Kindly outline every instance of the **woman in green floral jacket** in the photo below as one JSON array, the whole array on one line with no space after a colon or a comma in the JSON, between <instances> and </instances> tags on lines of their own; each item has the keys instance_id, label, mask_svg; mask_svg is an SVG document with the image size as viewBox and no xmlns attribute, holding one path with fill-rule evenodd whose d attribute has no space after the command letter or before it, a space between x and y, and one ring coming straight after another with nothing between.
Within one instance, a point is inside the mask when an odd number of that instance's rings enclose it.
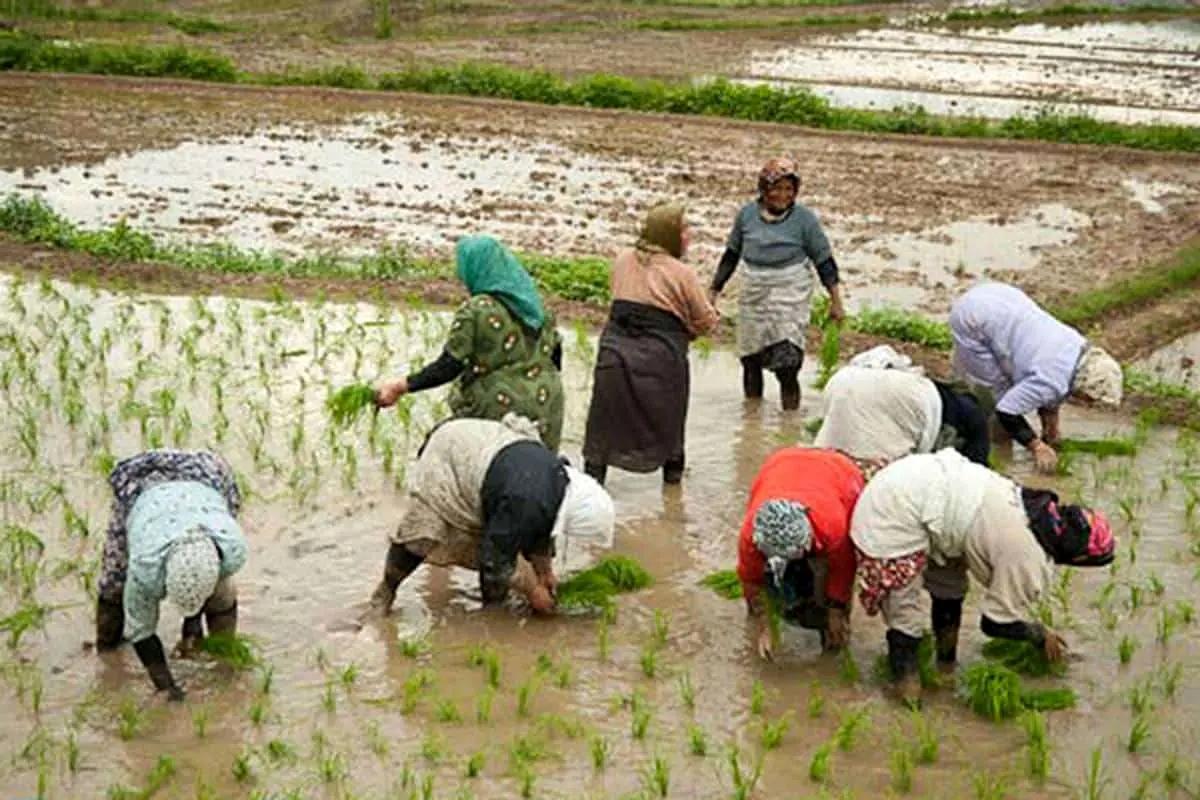
<instances>
[{"instance_id":1,"label":"woman in green floral jacket","mask_svg":"<svg viewBox=\"0 0 1200 800\"><path fill-rule=\"evenodd\" d=\"M381 407L392 406L402 395L455 382L448 399L455 417L499 420L511 411L535 421L546 446L557 451L561 437L564 398L560 374L562 347L552 314L545 309L532 278L513 254L491 236L478 235L460 239L456 247L457 274L472 296L456 313L445 348L437 360L405 378L386 382L378 386L376 400Z\"/></svg>"}]
</instances>

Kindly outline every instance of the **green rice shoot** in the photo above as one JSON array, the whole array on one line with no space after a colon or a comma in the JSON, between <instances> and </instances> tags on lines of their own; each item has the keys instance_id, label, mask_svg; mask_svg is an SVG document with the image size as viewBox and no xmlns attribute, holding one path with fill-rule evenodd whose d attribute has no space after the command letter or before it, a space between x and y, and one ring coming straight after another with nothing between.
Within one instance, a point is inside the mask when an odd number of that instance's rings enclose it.
<instances>
[{"instance_id":1,"label":"green rice shoot","mask_svg":"<svg viewBox=\"0 0 1200 800\"><path fill-rule=\"evenodd\" d=\"M256 666L260 661L250 639L235 633L222 633L209 634L200 640L200 650L237 670L246 670Z\"/></svg>"},{"instance_id":2,"label":"green rice shoot","mask_svg":"<svg viewBox=\"0 0 1200 800\"><path fill-rule=\"evenodd\" d=\"M606 557L592 567L579 573L557 586L557 604L564 609L595 610L609 607L615 595L645 588L653 582L649 573L634 559L624 556L615 555Z\"/></svg>"},{"instance_id":3,"label":"green rice shoot","mask_svg":"<svg viewBox=\"0 0 1200 800\"><path fill-rule=\"evenodd\" d=\"M1066 438L1059 441L1057 448L1060 453L1083 454L1089 454L1101 458L1113 456L1131 456L1136 455L1138 448L1137 443L1131 438L1109 437L1107 438L1091 440Z\"/></svg>"},{"instance_id":4,"label":"green rice shoot","mask_svg":"<svg viewBox=\"0 0 1200 800\"><path fill-rule=\"evenodd\" d=\"M999 663L987 661L971 665L960 673L958 692L961 698L978 714L995 722L1013 718L1025 710L1047 711L1069 708L1075 706L1075 693L1069 688L1036 689L1025 687L1019 675L1011 669Z\"/></svg>"},{"instance_id":5,"label":"green rice shoot","mask_svg":"<svg viewBox=\"0 0 1200 800\"><path fill-rule=\"evenodd\" d=\"M373 386L359 383L343 387L330 396L326 404L327 409L334 424L340 427L345 427L355 422L366 409L375 407L376 392Z\"/></svg>"},{"instance_id":6,"label":"green rice shoot","mask_svg":"<svg viewBox=\"0 0 1200 800\"><path fill-rule=\"evenodd\" d=\"M742 586L735 570L720 570L704 577L699 581L700 585L710 588L721 597L728 600L735 600L742 597Z\"/></svg>"},{"instance_id":7,"label":"green rice shoot","mask_svg":"<svg viewBox=\"0 0 1200 800\"><path fill-rule=\"evenodd\" d=\"M981 650L984 656L1003 665L1022 675L1034 677L1060 676L1066 673L1066 664L1050 662L1043 650L1026 641L1020 641L1000 639L992 639L985 643Z\"/></svg>"}]
</instances>

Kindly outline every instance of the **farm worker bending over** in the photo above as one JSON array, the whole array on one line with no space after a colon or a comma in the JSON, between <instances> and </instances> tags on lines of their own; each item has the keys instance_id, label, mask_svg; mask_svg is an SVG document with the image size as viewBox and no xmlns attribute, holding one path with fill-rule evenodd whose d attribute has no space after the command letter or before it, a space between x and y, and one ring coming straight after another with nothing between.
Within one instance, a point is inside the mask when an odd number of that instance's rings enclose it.
<instances>
[{"instance_id":1,"label":"farm worker bending over","mask_svg":"<svg viewBox=\"0 0 1200 800\"><path fill-rule=\"evenodd\" d=\"M864 485L864 471L849 457L831 450L789 447L770 455L753 482L739 538L737 570L750 615L756 622L757 649L762 658L772 659L772 641L764 592L771 596L785 621L821 632L822 645L829 650L842 648L848 643L850 602L855 571L855 554L848 534L852 513Z\"/></svg>"},{"instance_id":2,"label":"farm worker bending over","mask_svg":"<svg viewBox=\"0 0 1200 800\"><path fill-rule=\"evenodd\" d=\"M986 415L973 395L954 391L948 384L927 378L911 365L911 361L888 346L882 345L856 356L833 375L823 391L825 408L822 425L814 441L815 446L837 449L857 457L890 461L912 453L927 453L946 446L953 446L971 461L986 465L990 448Z\"/></svg>"},{"instance_id":3,"label":"farm worker bending over","mask_svg":"<svg viewBox=\"0 0 1200 800\"><path fill-rule=\"evenodd\" d=\"M797 376L802 365L814 283L814 271L831 296L830 315L835 321L845 317L839 286L839 272L829 243L816 214L796 202L800 179L795 161L776 157L765 164L758 177L758 199L745 205L737 214L710 288L714 301L733 274L740 261L745 261L739 306L737 344L742 365L744 394L748 398L763 397L763 369L774 371L780 385L783 409L799 409L800 389Z\"/></svg>"},{"instance_id":4,"label":"farm worker bending over","mask_svg":"<svg viewBox=\"0 0 1200 800\"><path fill-rule=\"evenodd\" d=\"M1084 402L1116 407L1122 402L1123 375L1119 364L1103 350L1090 344L1079 332L1055 319L1014 286L988 282L971 289L953 304L949 321L954 344L953 361L955 371L968 380L992 390L996 397L996 416L1006 432L1033 454L1039 471L1054 472L1058 457L1053 447L1059 437L1059 406L1069 397ZM1024 416L1037 410L1043 427L1040 437L1035 434Z\"/></svg>"},{"instance_id":5,"label":"farm worker bending over","mask_svg":"<svg viewBox=\"0 0 1200 800\"><path fill-rule=\"evenodd\" d=\"M883 468L862 493L853 516L851 537L858 554L858 597L869 616L882 613L887 627L888 657L899 697L911 704L919 699L917 649L931 619L939 665L949 669L954 663L968 572L985 591L980 604L983 631L987 636L1030 641L1055 662L1065 657L1066 644L1059 635L1030 618L1050 576L1052 562L1078 567L1106 565L1113 560L1116 543L1104 514L1078 506L1060 505L1052 492L1023 489L1012 481L947 449L937 453L908 456Z\"/></svg>"},{"instance_id":6,"label":"farm worker bending over","mask_svg":"<svg viewBox=\"0 0 1200 800\"><path fill-rule=\"evenodd\" d=\"M246 543L236 519L242 501L231 469L220 456L207 452L159 450L145 452L119 462L108 477L115 499L104 548L97 609L97 649L117 648L124 632L158 690L166 690L171 700L183 700L183 690L176 684L166 662L164 648L156 632L160 602L166 596L184 614L180 651L186 653L196 646L205 633L199 616L203 611L209 633L234 633L237 625L237 593L231 577L246 563Z\"/></svg>"},{"instance_id":7,"label":"farm worker bending over","mask_svg":"<svg viewBox=\"0 0 1200 800\"><path fill-rule=\"evenodd\" d=\"M553 612L557 581L552 566L557 538L579 536L611 540L614 524L613 501L594 479L570 467L538 440L538 430L528 419L509 414L501 422L477 419L450 420L433 430L408 478L405 509L388 549L383 578L370 600L374 610L386 614L391 608L398 585L422 563L478 570L483 603L503 602L511 588L522 594L537 613Z\"/></svg>"},{"instance_id":8,"label":"farm worker bending over","mask_svg":"<svg viewBox=\"0 0 1200 800\"><path fill-rule=\"evenodd\" d=\"M650 209L635 247L624 250L613 262L611 280L613 302L608 321L600 339L583 451L585 470L603 484L608 465L636 472L650 472L662 467L664 483L679 483L684 469L684 442L690 380L687 356L690 340L715 330L719 318L694 270L678 259L685 257L690 235L681 205L661 205Z\"/></svg>"},{"instance_id":9,"label":"farm worker bending over","mask_svg":"<svg viewBox=\"0 0 1200 800\"><path fill-rule=\"evenodd\" d=\"M378 386L376 400L383 408L395 404L401 395L432 388L457 380L447 399L454 417L499 420L511 411L534 421L546 446L555 451L559 448L563 418L564 397L560 374L563 347L551 313L546 310L530 275L513 254L491 236L471 236L460 239L456 246L457 274L472 296L455 313L447 342L439 358L416 373Z\"/></svg>"}]
</instances>

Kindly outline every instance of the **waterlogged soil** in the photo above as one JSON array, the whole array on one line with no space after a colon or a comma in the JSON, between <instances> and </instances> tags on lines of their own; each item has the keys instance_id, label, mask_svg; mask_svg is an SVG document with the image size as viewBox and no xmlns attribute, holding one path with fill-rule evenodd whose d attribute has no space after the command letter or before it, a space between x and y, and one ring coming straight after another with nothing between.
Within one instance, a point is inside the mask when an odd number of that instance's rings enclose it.
<instances>
[{"instance_id":1,"label":"waterlogged soil","mask_svg":"<svg viewBox=\"0 0 1200 800\"><path fill-rule=\"evenodd\" d=\"M1013 280L1045 299L1074 292L1165 257L1200 229L1200 159L1191 156L1000 142L972 142L822 134L795 127L408 95L300 89L280 90L111 79L5 75L0 82L0 190L42 197L67 217L89 227L122 221L170 240L217 242L296 254L369 252L391 247L447 259L454 238L477 231L494 232L518 249L551 254L611 256L631 241L644 208L661 200L683 200L694 232L691 260L706 275L719 257L733 215L752 195L758 165L778 152L799 154L803 173L802 200L820 213L834 246L851 306L892 302L942 315L954 295L982 276Z\"/></svg>"},{"instance_id":2,"label":"waterlogged soil","mask_svg":"<svg viewBox=\"0 0 1200 800\"><path fill-rule=\"evenodd\" d=\"M43 622L1 649L0 793L65 797L99 797L116 787L143 788L156 762L171 759L161 797L407 797L431 782L431 797L511 798L522 792L547 798L624 797L648 787L656 758L673 797L728 798L735 790L729 754L735 748L744 774L762 773L750 797L817 795L876 798L892 791L891 752L914 745L916 719L883 698L872 667L884 644L881 624L855 610L851 654L860 676L852 677L804 631L786 630L772 665L753 656L743 607L696 585L701 576L732 565L745 490L767 452L805 437L803 420L819 413L819 393L806 388L802 413L784 415L772 391L763 404L746 405L739 396L736 361L727 351L694 349L688 469L682 486L663 489L656 475L613 474L610 483L620 518L613 549L641 560L656 579L653 588L620 598L616 617L531 618L515 607L480 609L473 574L424 568L404 584L391 618L359 623L399 512L404 471L425 430L447 411L439 391L416 396L404 415L388 411L343 431L328 430L322 404L331 387L396 371L438 352L448 315L391 306L127 295L4 276L0 283L0 333L6 342L3 483L4 523L33 530L46 546L40 558L6 556L0 616L43 606ZM1077 797L1095 750L1111 796L1127 796L1144 782L1151 796L1169 796L1163 774L1190 793L1200 787L1195 706L1200 697L1198 628L1180 604L1195 601L1197 440L1166 428L1151 431L1136 458L1076 459L1072 475L1046 484L1107 506L1123 545L1114 569L1062 572L1046 609L1073 646L1068 682L1080 695L1077 709L1048 714L1051 767L1044 785L1028 779L1021 727L981 721L944 688L930 693L923 714L941 741L937 759L912 771L914 797L961 798L989 783L1010 797ZM249 493L243 517L252 555L238 578L241 630L255 641L263 665L242 674L206 660L174 660L188 700L175 706L154 695L130 648L99 656L92 651L92 594L109 500L99 461L160 445L216 448L233 463ZM566 330L568 406L564 451L578 458L594 341ZM833 747L825 785L810 781L809 762L850 714L866 716L848 751ZM1066 416L1070 435L1099 436L1123 425L1091 411ZM495 692L468 658L476 647L491 648L500 662ZM1151 730L1142 753L1126 752L1134 698ZM787 719L789 727L776 750L761 746L762 726ZM982 636L969 622L960 651L965 662L977 660ZM1000 461L1018 479L1031 479L1026 458ZM559 554L575 566L595 557L572 544ZM178 620L166 607L160 630L171 647ZM1118 662L1117 643L1124 636L1137 645L1127 666ZM706 755L692 755L690 729L708 745ZM479 778L466 777L470 757L482 758ZM593 750L605 751L605 769L595 767Z\"/></svg>"},{"instance_id":3,"label":"waterlogged soil","mask_svg":"<svg viewBox=\"0 0 1200 800\"><path fill-rule=\"evenodd\" d=\"M1004 118L1029 113L1049 103L1062 112L1083 113L1105 121L1200 125L1200 22L1185 19L1155 22L1099 22L1066 27L1031 24L998 29L915 30L883 29L817 37L803 47L783 46L755 53L730 73L753 82L808 86L837 105L881 109L918 105L935 114Z\"/></svg>"}]
</instances>

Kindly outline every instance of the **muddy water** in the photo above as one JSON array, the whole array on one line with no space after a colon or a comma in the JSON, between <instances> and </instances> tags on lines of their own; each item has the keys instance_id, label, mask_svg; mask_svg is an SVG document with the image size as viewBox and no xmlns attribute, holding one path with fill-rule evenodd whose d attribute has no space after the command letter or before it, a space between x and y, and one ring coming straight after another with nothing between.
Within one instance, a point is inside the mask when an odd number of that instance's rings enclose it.
<instances>
[{"instance_id":1,"label":"muddy water","mask_svg":"<svg viewBox=\"0 0 1200 800\"><path fill-rule=\"evenodd\" d=\"M936 114L964 115L1000 118L1030 113L1047 103L1067 113L1082 113L1104 120L1129 123L1200 124L1200 80L1200 24L1189 19L1150 23L1094 23L1071 27L1022 25L1009 28L950 31L879 30L822 38L803 48L787 47L753 55L734 71L741 77L754 82L802 83L840 106L884 109L917 104Z\"/></svg>"},{"instance_id":2,"label":"muddy water","mask_svg":"<svg viewBox=\"0 0 1200 800\"><path fill-rule=\"evenodd\" d=\"M1137 367L1153 374L1170 383L1181 384L1195 390L1200 390L1200 371L1197 367L1197 363L1200 359L1200 331L1180 337L1139 362Z\"/></svg>"},{"instance_id":3,"label":"muddy water","mask_svg":"<svg viewBox=\"0 0 1200 800\"><path fill-rule=\"evenodd\" d=\"M405 458L445 407L437 392L416 397L408 424L391 412L344 432L327 431L321 404L329 387L402 369L438 351L446 314L373 307L122 296L60 284L21 284L0 280L0 335L5 343L4 523L34 529L47 545L31 599L50 608L44 624L1 652L0 793L33 797L41 773L46 797L98 797L115 785L141 787L159 757L170 756L176 769L158 797L408 797L432 780L432 797L517 797L525 774L512 751L541 754L530 766L533 797L624 797L641 789L656 756L670 767L670 797L730 797L729 747L737 746L743 770L763 758L757 797L817 795L824 789L808 780L808 761L848 713L864 709L870 719L850 752L834 751L827 796L875 797L888 792L890 749L911 737L913 721L882 698L870 667L883 646L881 625L856 613L852 652L863 677L846 682L809 633L788 630L774 665L751 657L742 607L695 585L700 576L732 564L744 490L767 452L803 437L803 419L818 412L819 396L807 390L801 415L783 415L772 392L761 406L745 406L738 395L735 362L728 352L694 352L688 472L682 487L663 490L656 476L617 474L610 480L620 519L614 548L640 559L657 578L654 588L622 598L602 657L596 618L530 619L511 608L480 610L472 574L423 569L403 586L392 618L360 626L356 620L380 570L386 533L396 518ZM974 797L978 781L1000 782L1009 797L1076 797L1092 748L1099 748L1112 797L1127 796L1142 779L1172 763L1195 788L1198 631L1182 622L1164 644L1155 642L1156 622L1164 607L1196 597L1190 543L1200 530L1186 510L1200 460L1197 441L1163 429L1151 434L1138 459L1080 460L1058 486L1109 506L1125 546L1114 570L1073 574L1051 609L1080 657L1070 669L1080 708L1050 715L1053 768L1042 788L1025 779L1021 730L978 721L945 690L932 695L925 712L942 737L938 761L914 771L916 797ZM154 697L130 649L101 657L89 651L91 592L108 502L96 456L157 444L220 449L242 475L250 491L244 517L252 557L239 577L242 631L256 639L272 677L266 694L261 673L235 674L208 661L174 662L190 696L183 706ZM587 393L592 341L566 330L569 403L565 451L577 457ZM1144 685L1154 709L1146 754L1125 753L1129 690ZM475 718L486 680L467 656L477 644L496 649L502 676L486 723ZM764 753L759 743L763 720L750 709L754 682L764 685L766 720L791 719L780 748ZM653 635L655 611L670 620L654 678L643 673L642 654ZM1080 413L1068 416L1067 430L1097 436L1120 426L1102 416ZM1 572L0 617L19 603L16 578ZM1115 642L1124 635L1140 642L1130 666L1118 665ZM596 771L589 753L598 739L608 743L609 768ZM689 725L704 731L708 755L689 755ZM650 719L642 739L633 734L633 694ZM486 757L480 779L465 778L466 760L479 751ZM67 504L87 521L86 538L63 520ZM962 653L974 660L982 637L968 625ZM1165 697L1161 676L1183 664L1173 698ZM398 644L422 636L429 649L410 659ZM160 630L170 647L178 621L166 608ZM678 684L686 676L696 690L694 709L684 704ZM121 707L140 723L128 738L120 736ZM523 685L533 686L525 716L516 700ZM406 694L405 685L424 673L431 685ZM822 714L808 714L813 695L825 697ZM234 778L237 760L250 768L244 783ZM1028 463L1019 457L1010 469L1026 478Z\"/></svg>"}]
</instances>

